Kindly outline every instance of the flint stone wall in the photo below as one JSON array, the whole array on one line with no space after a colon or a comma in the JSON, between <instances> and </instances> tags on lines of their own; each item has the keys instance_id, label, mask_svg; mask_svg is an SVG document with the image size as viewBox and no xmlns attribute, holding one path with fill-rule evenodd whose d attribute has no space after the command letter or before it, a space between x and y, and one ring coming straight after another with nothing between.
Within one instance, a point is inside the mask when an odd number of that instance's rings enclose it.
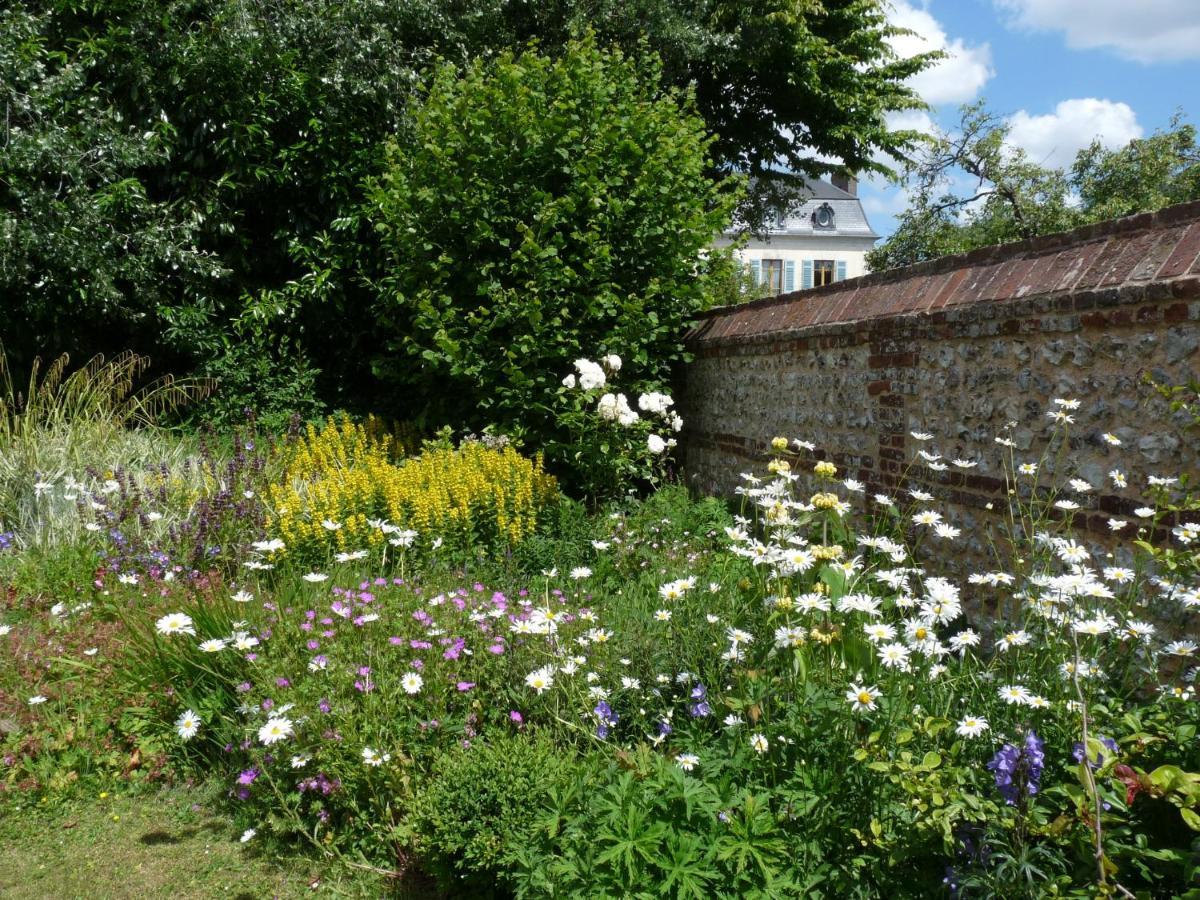
<instances>
[{"instance_id":1,"label":"flint stone wall","mask_svg":"<svg viewBox=\"0 0 1200 900\"><path fill-rule=\"evenodd\" d=\"M1018 462L1039 456L1051 423L1045 414L1055 397L1080 399L1065 463L1098 489L1084 498L1075 523L1098 536L1106 533L1109 516L1131 516L1148 475L1200 474L1196 433L1142 380L1147 374L1161 383L1180 384L1197 379L1200 362L1200 201L1024 242L995 247L708 313L687 337L694 360L679 373L685 478L700 491L728 496L739 483L739 472L764 470L771 436L808 439L819 447L807 460L828 459L876 492L921 486L950 506L950 520L970 534L988 505L1004 497L1002 452L993 439L1003 431L1016 441ZM976 469L940 471L913 462L918 448L979 461ZM1106 473L1117 466L1128 474L1130 490L1116 491ZM932 431L937 440L918 445L910 431ZM1124 445L1114 449L1100 439L1103 432L1116 433Z\"/></svg>"}]
</instances>

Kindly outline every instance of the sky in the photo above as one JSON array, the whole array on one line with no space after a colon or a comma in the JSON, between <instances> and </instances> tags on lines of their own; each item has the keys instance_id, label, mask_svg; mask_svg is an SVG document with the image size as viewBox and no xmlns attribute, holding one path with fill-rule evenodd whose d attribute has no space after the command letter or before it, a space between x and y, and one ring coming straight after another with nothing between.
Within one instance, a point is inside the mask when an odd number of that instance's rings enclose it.
<instances>
[{"instance_id":1,"label":"sky","mask_svg":"<svg viewBox=\"0 0 1200 900\"><path fill-rule=\"evenodd\" d=\"M1181 110L1189 122L1200 126L1200 0L890 0L892 22L917 33L896 40L895 49L903 55L934 49L945 50L949 57L914 78L912 84L931 107L929 112L894 115L895 127L950 129L957 121L960 105L982 99L1011 125L1010 141L1026 150L1034 161L1068 168L1077 151L1097 139L1111 149L1168 126L1172 115ZM873 228L885 237L895 229L895 216L908 205L903 189L874 176L861 183L859 193Z\"/></svg>"}]
</instances>

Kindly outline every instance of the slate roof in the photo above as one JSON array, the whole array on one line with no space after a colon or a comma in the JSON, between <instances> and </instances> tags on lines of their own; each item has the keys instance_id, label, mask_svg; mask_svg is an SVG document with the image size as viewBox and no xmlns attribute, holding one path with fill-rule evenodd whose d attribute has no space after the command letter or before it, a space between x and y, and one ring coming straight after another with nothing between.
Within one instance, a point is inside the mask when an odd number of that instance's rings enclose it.
<instances>
[{"instance_id":1,"label":"slate roof","mask_svg":"<svg viewBox=\"0 0 1200 900\"><path fill-rule=\"evenodd\" d=\"M825 181L806 178L808 199L796 212L770 228L768 234L773 235L824 236L847 236L861 238L878 238L867 219L859 198ZM815 228L812 213L827 203L834 213L834 228Z\"/></svg>"}]
</instances>

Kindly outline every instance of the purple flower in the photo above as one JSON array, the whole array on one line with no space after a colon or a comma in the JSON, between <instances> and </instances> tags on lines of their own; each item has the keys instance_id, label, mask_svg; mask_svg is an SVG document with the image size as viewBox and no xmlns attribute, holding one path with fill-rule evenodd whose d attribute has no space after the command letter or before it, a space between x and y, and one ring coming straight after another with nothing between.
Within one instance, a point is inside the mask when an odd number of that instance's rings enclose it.
<instances>
[{"instance_id":1,"label":"purple flower","mask_svg":"<svg viewBox=\"0 0 1200 900\"><path fill-rule=\"evenodd\" d=\"M322 698L318 704L319 711L325 714L329 714L331 711L331 706L329 702L326 698Z\"/></svg>"},{"instance_id":2,"label":"purple flower","mask_svg":"<svg viewBox=\"0 0 1200 900\"><path fill-rule=\"evenodd\" d=\"M459 681L456 685L456 689L460 692L465 692L470 690L476 686L474 682Z\"/></svg>"},{"instance_id":3,"label":"purple flower","mask_svg":"<svg viewBox=\"0 0 1200 900\"><path fill-rule=\"evenodd\" d=\"M988 769L993 771L997 788L1009 805L1015 805L1018 799L1025 793L1031 796L1039 791L1040 779L1044 766L1044 744L1031 730L1020 748L1012 744L1005 744L987 765Z\"/></svg>"},{"instance_id":4,"label":"purple flower","mask_svg":"<svg viewBox=\"0 0 1200 900\"><path fill-rule=\"evenodd\" d=\"M611 728L616 726L619 720L619 716L606 701L600 700L594 709L594 712L598 720L597 733L597 737L602 740L607 738Z\"/></svg>"},{"instance_id":5,"label":"purple flower","mask_svg":"<svg viewBox=\"0 0 1200 900\"><path fill-rule=\"evenodd\" d=\"M509 713L510 720L518 724L523 723L523 717L519 711L513 710Z\"/></svg>"},{"instance_id":6,"label":"purple flower","mask_svg":"<svg viewBox=\"0 0 1200 900\"><path fill-rule=\"evenodd\" d=\"M237 779L236 784L244 786L248 786L254 783L260 773L255 767L241 772Z\"/></svg>"},{"instance_id":7,"label":"purple flower","mask_svg":"<svg viewBox=\"0 0 1200 900\"><path fill-rule=\"evenodd\" d=\"M1119 754L1119 746L1115 740L1104 736L1099 736L1099 743L1115 755ZM1083 763L1085 754L1083 742L1077 742L1073 745L1072 756L1076 763ZM1106 758L1105 754L1098 751L1095 760L1089 759L1088 764L1093 770L1097 770L1104 765Z\"/></svg>"}]
</instances>

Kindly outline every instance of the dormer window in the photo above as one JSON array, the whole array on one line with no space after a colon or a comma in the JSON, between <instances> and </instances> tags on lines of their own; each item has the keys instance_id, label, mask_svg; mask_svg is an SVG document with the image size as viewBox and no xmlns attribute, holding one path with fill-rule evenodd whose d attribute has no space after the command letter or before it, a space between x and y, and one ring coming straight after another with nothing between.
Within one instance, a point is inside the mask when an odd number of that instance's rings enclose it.
<instances>
[{"instance_id":1,"label":"dormer window","mask_svg":"<svg viewBox=\"0 0 1200 900\"><path fill-rule=\"evenodd\" d=\"M833 209L828 203L825 203L816 208L812 214L812 221L815 229L824 230L832 230L835 226L835 215Z\"/></svg>"}]
</instances>

